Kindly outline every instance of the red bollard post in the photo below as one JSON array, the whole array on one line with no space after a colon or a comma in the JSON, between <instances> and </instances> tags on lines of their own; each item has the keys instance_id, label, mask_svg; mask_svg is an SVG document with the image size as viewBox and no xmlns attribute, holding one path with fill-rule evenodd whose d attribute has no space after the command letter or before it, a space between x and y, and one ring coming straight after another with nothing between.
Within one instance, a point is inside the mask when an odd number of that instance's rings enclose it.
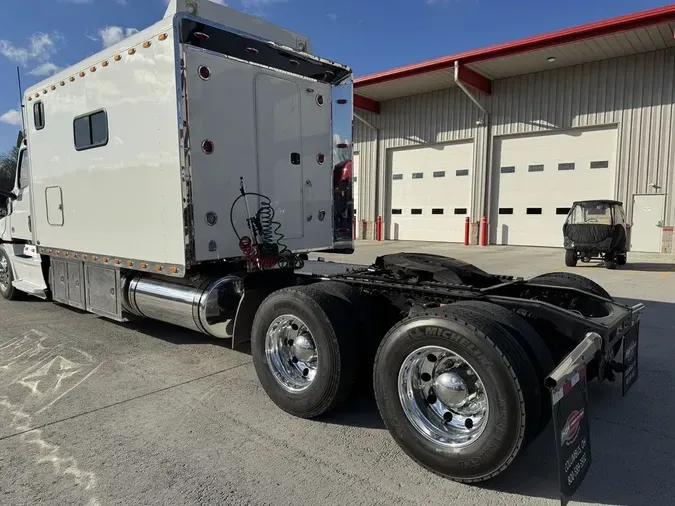
<instances>
[{"instance_id":1,"label":"red bollard post","mask_svg":"<svg viewBox=\"0 0 675 506\"><path fill-rule=\"evenodd\" d=\"M480 225L480 246L487 246L488 239L488 235L487 226L488 225L486 217L482 217Z\"/></svg>"},{"instance_id":2,"label":"red bollard post","mask_svg":"<svg viewBox=\"0 0 675 506\"><path fill-rule=\"evenodd\" d=\"M464 245L469 245L470 241L470 219L468 216L465 218L464 239Z\"/></svg>"},{"instance_id":3,"label":"red bollard post","mask_svg":"<svg viewBox=\"0 0 675 506\"><path fill-rule=\"evenodd\" d=\"M382 241L382 217L378 215L376 222L376 240L378 241Z\"/></svg>"}]
</instances>

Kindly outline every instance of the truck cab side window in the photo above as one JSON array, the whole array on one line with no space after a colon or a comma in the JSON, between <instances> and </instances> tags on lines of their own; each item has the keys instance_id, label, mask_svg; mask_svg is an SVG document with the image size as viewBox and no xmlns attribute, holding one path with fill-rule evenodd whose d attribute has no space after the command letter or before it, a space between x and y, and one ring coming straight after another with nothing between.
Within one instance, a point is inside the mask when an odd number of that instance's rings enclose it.
<instances>
[{"instance_id":1,"label":"truck cab side window","mask_svg":"<svg viewBox=\"0 0 675 506\"><path fill-rule=\"evenodd\" d=\"M79 151L104 146L108 143L108 120L106 111L102 110L75 118L73 125L75 150Z\"/></svg>"},{"instance_id":2,"label":"truck cab side window","mask_svg":"<svg viewBox=\"0 0 675 506\"><path fill-rule=\"evenodd\" d=\"M19 189L23 189L29 186L30 182L30 164L28 150L26 149L21 152L19 163L19 172L18 183Z\"/></svg>"}]
</instances>

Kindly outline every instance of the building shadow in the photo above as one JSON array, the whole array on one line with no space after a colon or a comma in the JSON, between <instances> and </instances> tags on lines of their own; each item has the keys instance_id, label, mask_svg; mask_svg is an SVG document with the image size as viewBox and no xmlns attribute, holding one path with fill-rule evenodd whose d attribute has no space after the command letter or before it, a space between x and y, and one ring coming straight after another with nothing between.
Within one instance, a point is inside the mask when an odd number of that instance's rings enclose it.
<instances>
[{"instance_id":1,"label":"building shadow","mask_svg":"<svg viewBox=\"0 0 675 506\"><path fill-rule=\"evenodd\" d=\"M632 262L628 261L625 265L616 267L617 271L649 272L660 272L664 273L671 272L675 272L675 263L655 262ZM605 268L603 260L593 260L588 263L581 262L577 264L577 267L584 268Z\"/></svg>"}]
</instances>

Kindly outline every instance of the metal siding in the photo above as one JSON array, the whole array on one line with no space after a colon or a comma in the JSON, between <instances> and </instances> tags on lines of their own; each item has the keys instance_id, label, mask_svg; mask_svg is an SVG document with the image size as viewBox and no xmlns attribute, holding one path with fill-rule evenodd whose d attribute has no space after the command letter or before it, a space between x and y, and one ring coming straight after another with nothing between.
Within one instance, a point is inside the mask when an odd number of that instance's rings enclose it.
<instances>
[{"instance_id":1,"label":"metal siding","mask_svg":"<svg viewBox=\"0 0 675 506\"><path fill-rule=\"evenodd\" d=\"M666 224L671 226L675 221L672 195L675 190L672 174L675 169L673 110L675 99L673 91L673 69L675 65L675 49L667 49L544 72L528 75L499 80L493 83L493 135L508 135L547 130L547 123L552 128L564 129L596 126L613 123L619 123L619 145L617 189L617 198L622 199L631 212L633 193L653 193L649 186L652 182L662 187L659 191L668 193L666 205Z\"/></svg>"},{"instance_id":2,"label":"metal siding","mask_svg":"<svg viewBox=\"0 0 675 506\"><path fill-rule=\"evenodd\" d=\"M559 129L618 124L618 135L616 195L632 213L632 194L653 192L648 183L657 183L666 194L666 225L675 224L675 208L671 196L675 190L675 135L673 123L675 119L675 47L662 50L589 63L493 81L493 96L478 95L480 101L491 111L491 136L509 135ZM486 127L475 125L482 114L462 91L455 87L382 102L381 116L369 115L367 119L382 128L380 135L380 157L376 152L375 135L356 119L355 143L360 152L365 194L361 196L362 218L374 221L378 213L384 215L384 198L375 181L386 181L386 149L412 145L474 138L474 156L472 202L472 221L476 221L486 211L483 205L486 193L485 169L490 146ZM612 36L626 43L625 36Z\"/></svg>"},{"instance_id":3,"label":"metal siding","mask_svg":"<svg viewBox=\"0 0 675 506\"><path fill-rule=\"evenodd\" d=\"M481 208L484 195L484 173L482 169L485 167L484 141L485 127L477 126L476 121L483 115L464 93L457 88L445 89L382 102L380 115L369 115L361 111L357 113L380 129L379 135L380 153L377 157L377 143L375 134L359 120L355 118L355 150L360 153L361 189L359 204L364 212L359 214L363 220L374 221L378 215L384 215L385 199L379 183L386 180L386 151L390 149L423 144L429 144L459 140L473 139L475 148L472 171L473 177L473 185L472 216L477 216Z\"/></svg>"}]
</instances>

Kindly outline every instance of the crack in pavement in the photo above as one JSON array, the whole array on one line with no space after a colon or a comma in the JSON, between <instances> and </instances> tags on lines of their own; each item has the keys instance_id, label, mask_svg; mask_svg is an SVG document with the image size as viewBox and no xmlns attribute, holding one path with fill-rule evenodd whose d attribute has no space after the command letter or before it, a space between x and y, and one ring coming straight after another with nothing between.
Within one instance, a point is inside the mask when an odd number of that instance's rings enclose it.
<instances>
[{"instance_id":1,"label":"crack in pavement","mask_svg":"<svg viewBox=\"0 0 675 506\"><path fill-rule=\"evenodd\" d=\"M26 429L15 433L0 437L0 442L9 439L37 430L94 413L157 394L221 374L223 374L246 365L252 364L252 360L233 366L182 382L126 399L110 404L93 409L85 411L47 423Z\"/></svg>"}]
</instances>

